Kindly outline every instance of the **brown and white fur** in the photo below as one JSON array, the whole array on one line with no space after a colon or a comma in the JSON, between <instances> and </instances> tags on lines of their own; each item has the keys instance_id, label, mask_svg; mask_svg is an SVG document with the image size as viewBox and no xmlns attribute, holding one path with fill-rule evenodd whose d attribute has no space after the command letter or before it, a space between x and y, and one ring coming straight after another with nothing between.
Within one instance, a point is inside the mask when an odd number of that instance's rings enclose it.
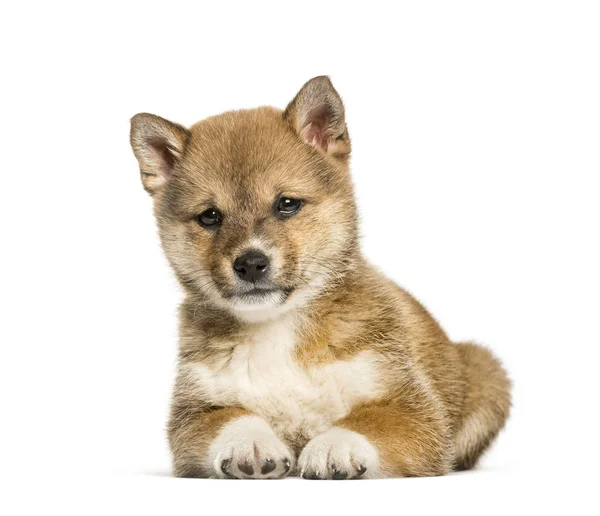
<instances>
[{"instance_id":1,"label":"brown and white fur","mask_svg":"<svg viewBox=\"0 0 600 516\"><path fill-rule=\"evenodd\" d=\"M331 479L437 475L473 467L507 420L510 403L510 383L498 360L487 349L471 343L452 343L431 315L410 295L369 265L360 254L356 208L349 168L350 143L341 100L327 77L317 77L307 82L284 111L269 107L229 112L203 120L188 129L151 114L138 114L132 119L131 144L139 162L144 188L152 195L163 248L186 294L180 309L180 354L168 433L177 477L277 478L296 473L305 478ZM266 275L244 282L234 264L235 260L251 250L269 260ZM288 216L280 210L280 198L297 200L298 211ZM219 213L218 224L204 226L206 212Z\"/></svg>"}]
</instances>

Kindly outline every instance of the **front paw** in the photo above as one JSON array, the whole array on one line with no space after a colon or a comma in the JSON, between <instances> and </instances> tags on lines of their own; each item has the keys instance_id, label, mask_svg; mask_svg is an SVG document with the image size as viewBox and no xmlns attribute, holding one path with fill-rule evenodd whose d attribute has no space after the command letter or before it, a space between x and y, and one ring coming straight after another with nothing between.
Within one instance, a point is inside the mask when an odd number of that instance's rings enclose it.
<instances>
[{"instance_id":1,"label":"front paw","mask_svg":"<svg viewBox=\"0 0 600 516\"><path fill-rule=\"evenodd\" d=\"M209 454L216 478L250 478L257 479L280 478L286 476L293 466L294 459L293 455L286 445L277 437L267 422L257 416L245 416L228 423L222 430L210 447Z\"/></svg>"},{"instance_id":2,"label":"front paw","mask_svg":"<svg viewBox=\"0 0 600 516\"><path fill-rule=\"evenodd\" d=\"M378 453L374 446L361 434L341 428L335 427L312 439L302 451L298 460L298 466L302 477L308 479L332 479L336 480L375 477L379 468Z\"/></svg>"}]
</instances>

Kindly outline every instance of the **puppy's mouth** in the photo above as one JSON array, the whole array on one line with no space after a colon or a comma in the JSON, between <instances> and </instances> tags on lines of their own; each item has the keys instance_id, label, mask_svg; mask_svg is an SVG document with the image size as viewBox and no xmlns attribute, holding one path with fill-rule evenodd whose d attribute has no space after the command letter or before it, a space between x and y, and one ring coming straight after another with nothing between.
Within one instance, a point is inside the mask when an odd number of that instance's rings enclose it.
<instances>
[{"instance_id":1,"label":"puppy's mouth","mask_svg":"<svg viewBox=\"0 0 600 516\"><path fill-rule=\"evenodd\" d=\"M281 304L290 296L294 289L293 288L275 287L266 287L254 286L251 288L246 290L227 293L224 297L230 300L238 300L248 302L258 302L279 297Z\"/></svg>"}]
</instances>

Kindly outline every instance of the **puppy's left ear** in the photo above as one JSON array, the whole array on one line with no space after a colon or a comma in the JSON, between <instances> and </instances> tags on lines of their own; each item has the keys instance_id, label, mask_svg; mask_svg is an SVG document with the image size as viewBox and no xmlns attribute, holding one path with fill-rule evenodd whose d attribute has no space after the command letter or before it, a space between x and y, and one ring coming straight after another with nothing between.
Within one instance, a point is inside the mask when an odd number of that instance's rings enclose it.
<instances>
[{"instance_id":1,"label":"puppy's left ear","mask_svg":"<svg viewBox=\"0 0 600 516\"><path fill-rule=\"evenodd\" d=\"M145 189L152 195L168 180L175 166L182 156L190 134L189 130L182 126L171 122L158 116L146 113L141 113L134 116L131 120L130 142L134 153L139 163L142 182Z\"/></svg>"},{"instance_id":2,"label":"puppy's left ear","mask_svg":"<svg viewBox=\"0 0 600 516\"><path fill-rule=\"evenodd\" d=\"M308 81L289 104L284 112L284 119L288 120L304 142L315 147L319 151L337 158L347 158L351 151L350 140L345 120L344 106L340 97L327 76L319 76Z\"/></svg>"}]
</instances>

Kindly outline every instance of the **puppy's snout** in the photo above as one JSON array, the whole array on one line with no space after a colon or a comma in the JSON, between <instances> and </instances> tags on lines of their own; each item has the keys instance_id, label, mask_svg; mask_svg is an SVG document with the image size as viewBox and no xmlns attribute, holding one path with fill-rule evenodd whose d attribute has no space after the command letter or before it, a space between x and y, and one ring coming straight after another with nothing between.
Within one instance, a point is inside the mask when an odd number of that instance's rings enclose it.
<instances>
[{"instance_id":1,"label":"puppy's snout","mask_svg":"<svg viewBox=\"0 0 600 516\"><path fill-rule=\"evenodd\" d=\"M268 257L259 251L248 251L236 258L233 264L233 267L238 277L244 281L255 282L263 278L266 274L269 268L270 261Z\"/></svg>"}]
</instances>

